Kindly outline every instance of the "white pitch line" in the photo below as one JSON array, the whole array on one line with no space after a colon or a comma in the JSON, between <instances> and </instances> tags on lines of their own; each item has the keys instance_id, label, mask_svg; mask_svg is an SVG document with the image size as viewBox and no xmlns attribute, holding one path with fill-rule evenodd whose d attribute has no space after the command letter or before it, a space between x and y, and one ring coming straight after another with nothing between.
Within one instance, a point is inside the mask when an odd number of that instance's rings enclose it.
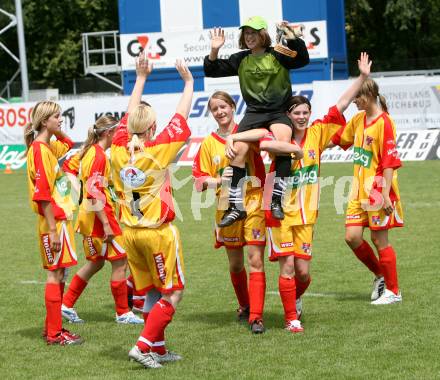
<instances>
[{"instance_id":1,"label":"white pitch line","mask_svg":"<svg viewBox=\"0 0 440 380\"><path fill-rule=\"evenodd\" d=\"M332 297L334 298L342 296L340 295L342 294L330 293L315 293L307 292L302 296L305 297ZM279 296L279 292L277 291L268 291L267 294L271 295L275 295Z\"/></svg>"},{"instance_id":2,"label":"white pitch line","mask_svg":"<svg viewBox=\"0 0 440 380\"><path fill-rule=\"evenodd\" d=\"M29 280L23 280L18 282L21 284L25 284L27 285L32 284L30 285L35 284L46 284L46 282L45 281Z\"/></svg>"}]
</instances>

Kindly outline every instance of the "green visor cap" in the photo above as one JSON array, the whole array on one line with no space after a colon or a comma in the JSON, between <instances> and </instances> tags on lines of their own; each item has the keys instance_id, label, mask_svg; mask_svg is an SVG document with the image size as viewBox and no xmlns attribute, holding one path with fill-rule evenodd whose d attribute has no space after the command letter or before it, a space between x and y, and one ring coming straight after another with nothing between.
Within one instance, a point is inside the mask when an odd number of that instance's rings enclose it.
<instances>
[{"instance_id":1,"label":"green visor cap","mask_svg":"<svg viewBox=\"0 0 440 380\"><path fill-rule=\"evenodd\" d=\"M262 17L258 16L253 16L246 20L246 21L243 25L238 28L241 29L245 27L249 27L256 30L267 29L267 23Z\"/></svg>"}]
</instances>

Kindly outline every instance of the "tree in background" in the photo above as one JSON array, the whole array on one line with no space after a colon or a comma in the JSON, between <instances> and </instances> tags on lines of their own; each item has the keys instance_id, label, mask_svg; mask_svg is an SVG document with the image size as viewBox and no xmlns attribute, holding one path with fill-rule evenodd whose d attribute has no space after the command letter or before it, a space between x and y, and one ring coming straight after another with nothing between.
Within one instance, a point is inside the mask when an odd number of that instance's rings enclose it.
<instances>
[{"instance_id":1,"label":"tree in background","mask_svg":"<svg viewBox=\"0 0 440 380\"><path fill-rule=\"evenodd\" d=\"M83 76L82 40L81 33L88 32L114 30L118 30L118 5L117 0L22 0L29 77L31 81L46 86L53 86L62 81L69 80ZM0 54L0 82L8 81L18 67L10 56L1 49ZM16 27L1 36L0 40L18 56L18 48ZM15 15L14 0L2 0L2 8ZM0 15L0 28L6 24L7 20L5 16Z\"/></svg>"},{"instance_id":2,"label":"tree in background","mask_svg":"<svg viewBox=\"0 0 440 380\"><path fill-rule=\"evenodd\" d=\"M353 64L361 51L368 51L374 62L375 71L411 70L424 69L440 69L440 1L436 0L345 0L346 28L347 37L348 63ZM355 66L350 66L350 72L354 72Z\"/></svg>"}]
</instances>

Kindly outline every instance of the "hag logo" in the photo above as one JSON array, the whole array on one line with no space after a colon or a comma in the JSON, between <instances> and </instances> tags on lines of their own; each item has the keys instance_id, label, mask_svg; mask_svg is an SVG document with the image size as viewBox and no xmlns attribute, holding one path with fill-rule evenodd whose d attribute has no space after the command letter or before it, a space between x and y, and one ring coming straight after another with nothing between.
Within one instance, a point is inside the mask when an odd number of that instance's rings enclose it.
<instances>
[{"instance_id":1,"label":"hag logo","mask_svg":"<svg viewBox=\"0 0 440 380\"><path fill-rule=\"evenodd\" d=\"M292 188L297 188L309 184L313 184L317 183L318 179L318 165L310 165L294 171L288 181Z\"/></svg>"},{"instance_id":2,"label":"hag logo","mask_svg":"<svg viewBox=\"0 0 440 380\"><path fill-rule=\"evenodd\" d=\"M354 150L353 156L355 165L357 164L367 168L369 168L371 164L372 158L372 152L370 151L364 150L363 148L359 147L355 147Z\"/></svg>"},{"instance_id":3,"label":"hag logo","mask_svg":"<svg viewBox=\"0 0 440 380\"><path fill-rule=\"evenodd\" d=\"M165 55L167 51L164 45L164 38L159 38L155 41L150 41L150 38L146 35L140 35L135 39L130 41L127 46L127 51L129 55L133 57L137 57L140 53L146 49L147 53L147 58L156 60L160 59L160 57Z\"/></svg>"},{"instance_id":4,"label":"hag logo","mask_svg":"<svg viewBox=\"0 0 440 380\"><path fill-rule=\"evenodd\" d=\"M153 254L154 260L156 267L157 272L160 280L162 284L165 284L166 276L166 272L163 254L161 253L157 253L159 254Z\"/></svg>"},{"instance_id":5,"label":"hag logo","mask_svg":"<svg viewBox=\"0 0 440 380\"><path fill-rule=\"evenodd\" d=\"M93 256L97 254L97 251L95 247L94 246L92 237L88 237L87 236L86 241L90 256Z\"/></svg>"},{"instance_id":6,"label":"hag logo","mask_svg":"<svg viewBox=\"0 0 440 380\"><path fill-rule=\"evenodd\" d=\"M43 247L47 260L48 264L53 264L54 262L54 258L51 251L50 246L49 234L45 234L43 235L42 236L42 243Z\"/></svg>"}]
</instances>

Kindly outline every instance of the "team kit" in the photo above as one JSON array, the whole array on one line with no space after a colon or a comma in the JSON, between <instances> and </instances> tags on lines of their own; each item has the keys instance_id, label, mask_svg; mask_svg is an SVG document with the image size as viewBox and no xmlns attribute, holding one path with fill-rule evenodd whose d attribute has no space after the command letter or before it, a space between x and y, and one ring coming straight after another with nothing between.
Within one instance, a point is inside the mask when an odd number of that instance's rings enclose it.
<instances>
[{"instance_id":1,"label":"team kit","mask_svg":"<svg viewBox=\"0 0 440 380\"><path fill-rule=\"evenodd\" d=\"M217 199L214 221L214 248L225 250L229 265L230 278L237 300L237 319L248 324L251 334L265 334L263 314L266 290L264 259L267 244L269 261L279 263L278 289L283 307L285 333L304 333L302 296L311 283L310 266L312 255L314 226L318 220L320 156L327 147L354 148L353 181L345 218L345 241L359 260L372 274L373 284L371 298L372 307L402 302L396 267L396 254L388 238L389 229L403 226L403 215L396 172L401 165L396 148L395 126L376 82L369 77L372 64L367 53L361 53L357 63L359 75L320 119L311 120L311 104L305 96L293 95L289 72L309 64L309 56L300 30L285 20L276 25L276 42L273 47L266 21L255 15L240 26L239 51L224 60L218 54L226 40L222 27L210 31L211 49L203 62L206 77L238 76L242 95L247 107L240 123L234 121L236 102L226 91L216 91L210 97L208 107L218 128L203 140L193 164L194 191L214 191ZM182 356L166 348L165 331L172 320L185 288L184 252L178 228L173 223L175 215L171 177L168 169L192 133L187 121L195 88L192 74L184 62L177 60L175 66L183 83L183 91L167 126L156 135L156 115L153 107L141 99L145 84L154 67L142 51L136 59L136 80L124 117L120 120L104 115L96 120L80 150L59 165L59 161L75 144L61 129L62 112L58 104L51 101L37 102L25 131L28 183L31 207L36 214L41 260L47 275L44 298L46 309L42 338L49 345L76 345L84 342L81 336L63 328L63 318L72 323L84 323L74 306L92 278L108 261L111 265L110 286L115 306L115 323L140 324L142 331L127 357L145 368L162 368L165 363L182 360ZM86 262L73 276L66 290L65 283L67 268L77 265L74 232L81 234ZM360 111L350 120L346 120L343 113L352 102ZM267 171L261 156L261 151L268 152L272 163ZM362 237L366 228L370 231L372 246ZM78 200L71 194L81 194Z\"/></svg>"}]
</instances>

